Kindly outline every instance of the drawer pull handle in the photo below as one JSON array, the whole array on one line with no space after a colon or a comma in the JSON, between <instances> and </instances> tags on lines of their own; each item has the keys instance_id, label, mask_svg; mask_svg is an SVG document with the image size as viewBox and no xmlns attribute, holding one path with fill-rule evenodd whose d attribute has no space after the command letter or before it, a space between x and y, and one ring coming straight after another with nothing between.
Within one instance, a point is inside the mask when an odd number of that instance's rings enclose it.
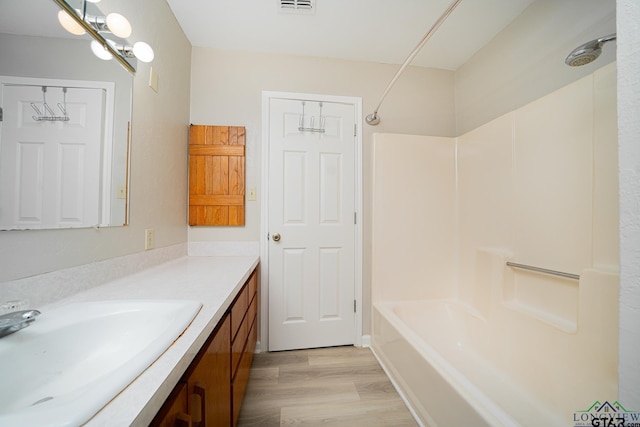
<instances>
[{"instance_id":1,"label":"drawer pull handle","mask_svg":"<svg viewBox=\"0 0 640 427\"><path fill-rule=\"evenodd\" d=\"M200 382L196 382L193 389L194 391L191 397L191 414L194 427L201 426L206 426L206 410L205 389L204 385Z\"/></svg>"}]
</instances>

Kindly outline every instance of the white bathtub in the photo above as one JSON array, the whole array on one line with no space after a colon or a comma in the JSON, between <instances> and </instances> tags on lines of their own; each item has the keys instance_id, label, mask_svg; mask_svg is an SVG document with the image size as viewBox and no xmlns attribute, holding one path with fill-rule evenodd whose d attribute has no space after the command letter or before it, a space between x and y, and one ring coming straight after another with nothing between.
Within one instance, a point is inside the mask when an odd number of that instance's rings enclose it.
<instances>
[{"instance_id":1,"label":"white bathtub","mask_svg":"<svg viewBox=\"0 0 640 427\"><path fill-rule=\"evenodd\" d=\"M374 304L372 347L379 360L421 423L430 426L452 427L509 426L571 426L570 414L552 407L545 398L526 388L510 370L521 364L521 369L526 369L529 361L523 360L523 364L506 362L512 368L502 367L499 355L504 352L504 340L491 338L487 333L489 323L481 315L468 306L456 300L435 299L410 302L391 303L385 302ZM507 359L518 356L517 351L504 355ZM525 378L532 373L523 372Z\"/></svg>"}]
</instances>

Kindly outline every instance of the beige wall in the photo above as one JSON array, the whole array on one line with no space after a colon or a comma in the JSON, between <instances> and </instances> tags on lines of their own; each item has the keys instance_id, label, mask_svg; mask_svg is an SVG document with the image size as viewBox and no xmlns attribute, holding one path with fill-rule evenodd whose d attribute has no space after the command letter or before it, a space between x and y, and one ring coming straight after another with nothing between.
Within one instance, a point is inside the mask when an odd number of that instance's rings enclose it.
<instances>
[{"instance_id":1,"label":"beige wall","mask_svg":"<svg viewBox=\"0 0 640 427\"><path fill-rule=\"evenodd\" d=\"M134 84L131 156L130 226L96 229L12 231L0 232L0 282L144 251L144 228L155 228L157 248L187 242L185 203L187 187L186 151L189 116L190 59L191 47L166 3L149 0L136 1L112 0L109 5L124 14L132 23L134 30L130 40L144 40L153 46L156 56L152 64L160 79L160 93L155 93L147 86L150 64L139 64Z\"/></svg>"}]
</instances>

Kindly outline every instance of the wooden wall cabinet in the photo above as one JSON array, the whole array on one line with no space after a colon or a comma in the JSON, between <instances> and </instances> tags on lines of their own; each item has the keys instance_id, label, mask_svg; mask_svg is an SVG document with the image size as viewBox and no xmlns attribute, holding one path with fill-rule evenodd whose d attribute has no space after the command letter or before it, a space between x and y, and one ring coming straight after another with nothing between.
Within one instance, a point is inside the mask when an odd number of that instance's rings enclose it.
<instances>
[{"instance_id":1,"label":"wooden wall cabinet","mask_svg":"<svg viewBox=\"0 0 640 427\"><path fill-rule=\"evenodd\" d=\"M191 125L189 143L189 225L194 226L202 225L223 226L240 226L245 224L245 159L246 133L244 127L196 125Z\"/></svg>"},{"instance_id":2,"label":"wooden wall cabinet","mask_svg":"<svg viewBox=\"0 0 640 427\"><path fill-rule=\"evenodd\" d=\"M234 300L222 319L201 349L150 425L157 427L227 427L236 425L248 381L249 372L257 340L258 274L256 268Z\"/></svg>"}]
</instances>

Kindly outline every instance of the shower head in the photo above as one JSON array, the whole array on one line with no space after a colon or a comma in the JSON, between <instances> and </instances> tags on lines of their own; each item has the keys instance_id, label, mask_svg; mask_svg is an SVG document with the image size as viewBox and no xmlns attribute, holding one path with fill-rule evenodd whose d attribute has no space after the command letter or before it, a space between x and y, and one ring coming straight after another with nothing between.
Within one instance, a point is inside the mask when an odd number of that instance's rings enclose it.
<instances>
[{"instance_id":1,"label":"shower head","mask_svg":"<svg viewBox=\"0 0 640 427\"><path fill-rule=\"evenodd\" d=\"M565 63L570 66L581 66L590 63L598 58L602 52L602 47L606 42L617 39L615 33L588 42L579 46L570 53L565 60Z\"/></svg>"}]
</instances>

